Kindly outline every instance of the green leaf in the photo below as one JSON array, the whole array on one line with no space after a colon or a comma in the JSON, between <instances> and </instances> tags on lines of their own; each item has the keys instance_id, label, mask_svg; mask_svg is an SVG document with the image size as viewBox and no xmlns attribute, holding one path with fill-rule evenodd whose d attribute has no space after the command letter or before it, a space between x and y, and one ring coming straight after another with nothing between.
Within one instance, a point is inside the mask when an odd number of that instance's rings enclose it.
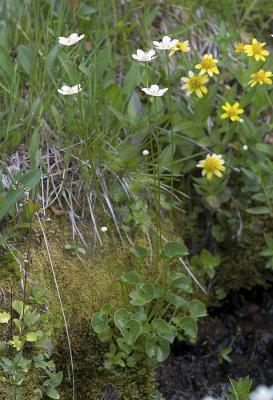
<instances>
[{"instance_id":1,"label":"green leaf","mask_svg":"<svg viewBox=\"0 0 273 400\"><path fill-rule=\"evenodd\" d=\"M271 212L270 208L265 206L260 206L258 207L248 208L246 211L251 214L259 215L270 214Z\"/></svg>"},{"instance_id":2,"label":"green leaf","mask_svg":"<svg viewBox=\"0 0 273 400\"><path fill-rule=\"evenodd\" d=\"M199 300L196 299L189 302L189 307L190 315L195 318L206 316L207 314L206 306Z\"/></svg>"},{"instance_id":3,"label":"green leaf","mask_svg":"<svg viewBox=\"0 0 273 400\"><path fill-rule=\"evenodd\" d=\"M20 340L22 339L18 336L13 336L13 340L11 340L12 345L16 348L16 350L20 351L23 347L25 342L24 340Z\"/></svg>"},{"instance_id":4,"label":"green leaf","mask_svg":"<svg viewBox=\"0 0 273 400\"><path fill-rule=\"evenodd\" d=\"M247 376L248 377L238 379L238 381L236 381L232 379L230 379L231 386L228 393L228 399L231 400L249 400L249 396L252 384L252 380Z\"/></svg>"},{"instance_id":5,"label":"green leaf","mask_svg":"<svg viewBox=\"0 0 273 400\"><path fill-rule=\"evenodd\" d=\"M175 317L174 319L173 317L173 322L178 326L183 329L185 334L190 337L194 339L196 338L198 331L198 329L197 324L195 319L191 317Z\"/></svg>"},{"instance_id":6,"label":"green leaf","mask_svg":"<svg viewBox=\"0 0 273 400\"><path fill-rule=\"evenodd\" d=\"M0 312L0 322L1 324L5 324L8 323L11 317L11 315L10 314L6 312L2 312L1 314Z\"/></svg>"},{"instance_id":7,"label":"green leaf","mask_svg":"<svg viewBox=\"0 0 273 400\"><path fill-rule=\"evenodd\" d=\"M145 342L145 349L146 353L150 358L154 359L158 362L164 362L168 357L170 353L170 346L167 340L163 339L159 339L155 337L151 336L147 336Z\"/></svg>"},{"instance_id":8,"label":"green leaf","mask_svg":"<svg viewBox=\"0 0 273 400\"><path fill-rule=\"evenodd\" d=\"M26 335L26 341L31 342L36 342L39 338L40 336L38 332L28 332Z\"/></svg>"},{"instance_id":9,"label":"green leaf","mask_svg":"<svg viewBox=\"0 0 273 400\"><path fill-rule=\"evenodd\" d=\"M40 318L40 315L30 311L26 311L24 315L24 321L27 326L30 327L38 322Z\"/></svg>"},{"instance_id":10,"label":"green leaf","mask_svg":"<svg viewBox=\"0 0 273 400\"><path fill-rule=\"evenodd\" d=\"M29 46L21 45L20 44L17 48L17 56L19 63L22 67L25 72L30 76L32 71L32 66L33 66L36 59L36 53L35 49Z\"/></svg>"},{"instance_id":11,"label":"green leaf","mask_svg":"<svg viewBox=\"0 0 273 400\"><path fill-rule=\"evenodd\" d=\"M50 379L50 380L46 381L51 385L49 386L53 386L55 388L59 386L62 381L63 377L63 373L60 371L59 372L52 375Z\"/></svg>"},{"instance_id":12,"label":"green leaf","mask_svg":"<svg viewBox=\"0 0 273 400\"><path fill-rule=\"evenodd\" d=\"M55 388L51 387L49 388L47 388L46 391L46 395L52 399L60 399L60 396L58 392Z\"/></svg>"},{"instance_id":13,"label":"green leaf","mask_svg":"<svg viewBox=\"0 0 273 400\"><path fill-rule=\"evenodd\" d=\"M135 343L139 336L141 331L141 326L139 321L133 319L131 320L130 320L123 326L119 328L124 338L124 339L128 345L132 345Z\"/></svg>"},{"instance_id":14,"label":"green leaf","mask_svg":"<svg viewBox=\"0 0 273 400\"><path fill-rule=\"evenodd\" d=\"M53 78L52 74L54 65L58 56L58 54L60 50L60 46L57 44L50 50L46 58L45 64L46 78L47 80L51 80Z\"/></svg>"},{"instance_id":15,"label":"green leaf","mask_svg":"<svg viewBox=\"0 0 273 400\"><path fill-rule=\"evenodd\" d=\"M171 327L165 320L161 319L157 318L159 319L154 319L151 324L153 328L157 333L157 334L162 335L166 335L172 332L172 328Z\"/></svg>"},{"instance_id":16,"label":"green leaf","mask_svg":"<svg viewBox=\"0 0 273 400\"><path fill-rule=\"evenodd\" d=\"M121 278L122 282L123 282L129 285L134 286L140 283L140 277L138 273L133 271L131 271L129 272L124 274Z\"/></svg>"},{"instance_id":17,"label":"green leaf","mask_svg":"<svg viewBox=\"0 0 273 400\"><path fill-rule=\"evenodd\" d=\"M230 363L232 362L232 360L229 356L229 355L232 351L232 348L230 347L224 347L226 348L221 348L219 352L221 358L226 361Z\"/></svg>"},{"instance_id":18,"label":"green leaf","mask_svg":"<svg viewBox=\"0 0 273 400\"><path fill-rule=\"evenodd\" d=\"M190 278L184 274L180 272L174 271L170 271L168 277L172 287L178 288L183 290L188 293L192 293L193 290L192 287Z\"/></svg>"},{"instance_id":19,"label":"green leaf","mask_svg":"<svg viewBox=\"0 0 273 400\"><path fill-rule=\"evenodd\" d=\"M148 250L145 248L140 246L136 246L131 248L130 247L130 252L134 255L139 258L143 258L147 256L148 254Z\"/></svg>"},{"instance_id":20,"label":"green leaf","mask_svg":"<svg viewBox=\"0 0 273 400\"><path fill-rule=\"evenodd\" d=\"M117 343L121 350L127 354L130 354L132 350L132 348L124 339L120 338L118 338L117 341Z\"/></svg>"},{"instance_id":21,"label":"green leaf","mask_svg":"<svg viewBox=\"0 0 273 400\"><path fill-rule=\"evenodd\" d=\"M98 11L93 7L91 7L85 4L82 4L79 9L79 11L78 11L80 15L90 15L95 13Z\"/></svg>"},{"instance_id":22,"label":"green leaf","mask_svg":"<svg viewBox=\"0 0 273 400\"><path fill-rule=\"evenodd\" d=\"M16 300L12 302L12 308L21 316L23 313L24 307L24 303L22 301ZM27 311L29 308L30 307L27 307ZM26 308L25 306L25 310L26 312Z\"/></svg>"},{"instance_id":23,"label":"green leaf","mask_svg":"<svg viewBox=\"0 0 273 400\"><path fill-rule=\"evenodd\" d=\"M119 328L123 325L129 320L131 315L126 308L120 308L116 310L114 314L114 319L115 325Z\"/></svg>"},{"instance_id":24,"label":"green leaf","mask_svg":"<svg viewBox=\"0 0 273 400\"><path fill-rule=\"evenodd\" d=\"M201 261L204 265L205 266L212 269L220 265L220 260L219 256L214 256L210 254L210 252L205 249L204 248L201 252L200 257Z\"/></svg>"},{"instance_id":25,"label":"green leaf","mask_svg":"<svg viewBox=\"0 0 273 400\"><path fill-rule=\"evenodd\" d=\"M108 324L108 318L107 314L101 313L102 312L97 312L92 316L91 321L91 325L94 331L98 334L102 333L107 328Z\"/></svg>"},{"instance_id":26,"label":"green leaf","mask_svg":"<svg viewBox=\"0 0 273 400\"><path fill-rule=\"evenodd\" d=\"M171 292L170 291L167 295L167 299L171 305L172 304L176 309L183 308L187 308L188 306L188 301L187 301L183 298L182 297Z\"/></svg>"},{"instance_id":27,"label":"green leaf","mask_svg":"<svg viewBox=\"0 0 273 400\"><path fill-rule=\"evenodd\" d=\"M128 104L128 108L127 110L129 122L133 125L137 124L141 115L141 108L142 108L140 100L136 92L137 91L133 91Z\"/></svg>"},{"instance_id":28,"label":"green leaf","mask_svg":"<svg viewBox=\"0 0 273 400\"><path fill-rule=\"evenodd\" d=\"M129 295L131 299L130 303L135 306L142 306L151 302L154 298L155 294L155 290L153 285L149 284L138 284L135 289L131 291Z\"/></svg>"},{"instance_id":29,"label":"green leaf","mask_svg":"<svg viewBox=\"0 0 273 400\"><path fill-rule=\"evenodd\" d=\"M178 258L189 254L188 251L187 247L182 243L174 242L169 242L165 244L163 249L164 251L164 255L168 258L172 259L174 258Z\"/></svg>"}]
</instances>

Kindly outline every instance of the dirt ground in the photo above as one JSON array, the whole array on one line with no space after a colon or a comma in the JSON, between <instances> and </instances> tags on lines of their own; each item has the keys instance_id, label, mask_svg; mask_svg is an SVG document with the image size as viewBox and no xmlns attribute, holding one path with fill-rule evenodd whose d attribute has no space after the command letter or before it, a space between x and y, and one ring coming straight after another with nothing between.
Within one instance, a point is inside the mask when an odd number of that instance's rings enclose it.
<instances>
[{"instance_id":1,"label":"dirt ground","mask_svg":"<svg viewBox=\"0 0 273 400\"><path fill-rule=\"evenodd\" d=\"M174 343L172 356L158 368L158 379L160 383L160 389L166 400L200 400L206 395L223 396L223 391L228 388L229 378L235 379L248 376L253 380L253 388L259 384L271 385L273 381L273 289L267 290L256 288L251 291L242 291L231 293L219 308L209 309L209 316L201 320L199 324L199 338L196 345L181 343ZM231 348L229 355L230 361L223 360L220 354L227 348Z\"/></svg>"}]
</instances>

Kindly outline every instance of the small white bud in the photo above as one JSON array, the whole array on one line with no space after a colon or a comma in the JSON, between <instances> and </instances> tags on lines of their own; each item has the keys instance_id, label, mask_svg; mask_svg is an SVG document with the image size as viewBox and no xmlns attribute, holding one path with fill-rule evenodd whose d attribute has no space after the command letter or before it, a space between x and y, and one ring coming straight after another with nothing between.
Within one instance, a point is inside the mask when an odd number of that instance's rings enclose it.
<instances>
[{"instance_id":1,"label":"small white bud","mask_svg":"<svg viewBox=\"0 0 273 400\"><path fill-rule=\"evenodd\" d=\"M101 228L101 232L106 233L108 230L109 229L105 226L104 226L102 227Z\"/></svg>"},{"instance_id":2,"label":"small white bud","mask_svg":"<svg viewBox=\"0 0 273 400\"><path fill-rule=\"evenodd\" d=\"M149 155L149 151L147 150L143 150L142 154L144 155L142 156L148 156Z\"/></svg>"},{"instance_id":3,"label":"small white bud","mask_svg":"<svg viewBox=\"0 0 273 400\"><path fill-rule=\"evenodd\" d=\"M245 151L249 150L248 149L248 147L245 143L245 145L243 145L242 149Z\"/></svg>"}]
</instances>

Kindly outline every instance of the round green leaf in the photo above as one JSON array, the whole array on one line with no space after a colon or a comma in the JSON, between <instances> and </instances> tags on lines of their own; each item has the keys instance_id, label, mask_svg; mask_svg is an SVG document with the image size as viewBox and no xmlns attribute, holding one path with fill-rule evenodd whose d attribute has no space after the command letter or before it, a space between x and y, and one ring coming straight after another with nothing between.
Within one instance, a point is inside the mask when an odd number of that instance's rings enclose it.
<instances>
[{"instance_id":1,"label":"round green leaf","mask_svg":"<svg viewBox=\"0 0 273 400\"><path fill-rule=\"evenodd\" d=\"M195 319L191 317L175 317L173 320L174 323L178 326L183 329L185 334L190 337L195 339L197 335L198 331L198 329L197 324Z\"/></svg>"},{"instance_id":2,"label":"round green leaf","mask_svg":"<svg viewBox=\"0 0 273 400\"><path fill-rule=\"evenodd\" d=\"M188 301L183 298L182 297L175 294L171 292L167 294L167 300L177 309L181 308L185 308L188 307Z\"/></svg>"},{"instance_id":3,"label":"round green leaf","mask_svg":"<svg viewBox=\"0 0 273 400\"><path fill-rule=\"evenodd\" d=\"M121 278L122 282L123 282L129 285L134 286L140 283L140 277L138 273L133 271L131 271L129 272L124 274Z\"/></svg>"},{"instance_id":4,"label":"round green leaf","mask_svg":"<svg viewBox=\"0 0 273 400\"><path fill-rule=\"evenodd\" d=\"M149 303L154 299L155 293L155 289L153 285L149 284L138 284L135 289L131 291L129 295L132 300L130 301L132 305L137 306L142 306Z\"/></svg>"},{"instance_id":5,"label":"round green leaf","mask_svg":"<svg viewBox=\"0 0 273 400\"><path fill-rule=\"evenodd\" d=\"M130 319L130 315L131 315L126 308L120 308L116 310L114 314L114 319L115 325L119 327L119 321L125 321L125 323Z\"/></svg>"},{"instance_id":6,"label":"round green leaf","mask_svg":"<svg viewBox=\"0 0 273 400\"><path fill-rule=\"evenodd\" d=\"M157 318L159 319L154 319L151 324L154 330L160 335L164 335L169 334L172 330L171 326L165 321L165 320Z\"/></svg>"},{"instance_id":7,"label":"round green leaf","mask_svg":"<svg viewBox=\"0 0 273 400\"><path fill-rule=\"evenodd\" d=\"M169 342L163 339L159 339L155 337L146 337L145 346L145 350L147 355L151 358L157 360L157 362L161 362L165 361L168 357L170 353L170 347Z\"/></svg>"},{"instance_id":8,"label":"round green leaf","mask_svg":"<svg viewBox=\"0 0 273 400\"><path fill-rule=\"evenodd\" d=\"M139 321L132 319L133 320L129 320L124 326L120 328L120 330L124 338L125 342L129 345L133 345L138 338L140 334L141 328Z\"/></svg>"},{"instance_id":9,"label":"round green leaf","mask_svg":"<svg viewBox=\"0 0 273 400\"><path fill-rule=\"evenodd\" d=\"M100 312L96 312L92 317L91 321L91 325L94 331L98 334L102 333L107 327L108 323L108 316L105 314Z\"/></svg>"},{"instance_id":10,"label":"round green leaf","mask_svg":"<svg viewBox=\"0 0 273 400\"><path fill-rule=\"evenodd\" d=\"M176 258L177 258L188 255L188 250L185 244L177 242L169 242L164 245L164 253L166 257L171 259Z\"/></svg>"},{"instance_id":11,"label":"round green leaf","mask_svg":"<svg viewBox=\"0 0 273 400\"><path fill-rule=\"evenodd\" d=\"M195 318L206 316L207 314L206 306L199 300L196 299L189 302L189 307L190 315Z\"/></svg>"},{"instance_id":12,"label":"round green leaf","mask_svg":"<svg viewBox=\"0 0 273 400\"><path fill-rule=\"evenodd\" d=\"M130 252L134 255L139 258L143 258L147 256L148 254L148 250L146 248L139 246L135 246L130 249Z\"/></svg>"},{"instance_id":13,"label":"round green leaf","mask_svg":"<svg viewBox=\"0 0 273 400\"><path fill-rule=\"evenodd\" d=\"M188 293L192 293L193 291L190 278L184 274L180 272L174 271L170 271L169 276L169 280L171 284L172 287L178 288L183 290Z\"/></svg>"}]
</instances>

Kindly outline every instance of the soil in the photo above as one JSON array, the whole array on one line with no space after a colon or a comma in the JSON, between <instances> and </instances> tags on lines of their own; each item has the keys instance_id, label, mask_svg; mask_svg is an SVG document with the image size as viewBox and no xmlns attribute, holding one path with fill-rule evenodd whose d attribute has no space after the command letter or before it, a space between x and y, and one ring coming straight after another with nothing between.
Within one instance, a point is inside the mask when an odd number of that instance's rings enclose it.
<instances>
[{"instance_id":1,"label":"soil","mask_svg":"<svg viewBox=\"0 0 273 400\"><path fill-rule=\"evenodd\" d=\"M219 307L208 310L209 316L199 321L199 329L198 342L194 345L183 342L175 342L172 349L172 354L166 362L160 365L157 372L160 391L166 400L201 400L206 394L221 398L229 385L229 378L235 379L248 376L253 380L253 388L260 384L272 385L273 381L273 289L267 290L260 288L256 288L250 291L244 290L231 293ZM223 360L220 355L220 350L229 347L233 349L229 355L231 362Z\"/></svg>"}]
</instances>

